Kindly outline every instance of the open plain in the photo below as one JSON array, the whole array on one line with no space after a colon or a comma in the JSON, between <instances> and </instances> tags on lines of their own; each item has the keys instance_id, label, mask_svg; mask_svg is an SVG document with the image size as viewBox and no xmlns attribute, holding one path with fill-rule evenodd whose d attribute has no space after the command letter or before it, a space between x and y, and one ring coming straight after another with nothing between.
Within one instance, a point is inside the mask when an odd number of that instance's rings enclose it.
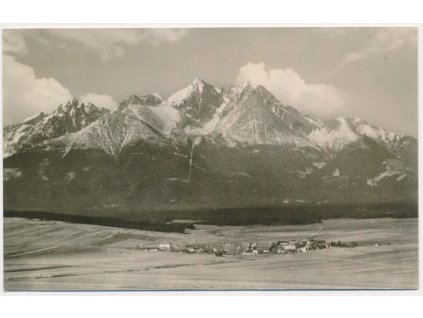
<instances>
[{"instance_id":1,"label":"open plain","mask_svg":"<svg viewBox=\"0 0 423 318\"><path fill-rule=\"evenodd\" d=\"M15 218L4 218L4 286L7 291L31 291L108 290L215 290L272 289L418 289L418 219L330 219L317 224L280 226L224 226L196 225L196 230L189 230L186 234L165 233L51 221L46 221ZM327 241L356 241L359 247L351 248L332 248L288 255L261 254L257 255L227 255L221 258L211 254L190 254L178 252L158 252L144 251L139 248L166 242L180 245L194 243L228 243L251 242L270 245L272 241L304 238L323 239Z\"/></svg>"}]
</instances>

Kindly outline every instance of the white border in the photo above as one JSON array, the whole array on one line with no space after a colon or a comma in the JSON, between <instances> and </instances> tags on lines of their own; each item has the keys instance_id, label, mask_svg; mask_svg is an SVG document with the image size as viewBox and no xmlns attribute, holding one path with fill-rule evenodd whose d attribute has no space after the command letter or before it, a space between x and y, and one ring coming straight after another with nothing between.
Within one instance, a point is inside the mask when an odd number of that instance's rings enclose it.
<instances>
[{"instance_id":1,"label":"white border","mask_svg":"<svg viewBox=\"0 0 423 318\"><path fill-rule=\"evenodd\" d=\"M356 0L352 1L318 0L297 0L293 1L263 0L258 1L250 0L237 1L221 0L172 0L136 1L127 0L111 1L90 1L76 0L72 1L40 0L36 1L26 0L4 0L0 12L0 20L4 23L104 23L200 23L287 23L371 23L405 23L416 22L421 19L421 11L418 7L418 1L408 0L388 0L381 1Z\"/></svg>"},{"instance_id":2,"label":"white border","mask_svg":"<svg viewBox=\"0 0 423 318\"><path fill-rule=\"evenodd\" d=\"M254 291L218 291L196 292L191 291L177 292L166 291L156 292L137 291L133 292L100 292L104 295L131 295L135 293L141 295L202 295L206 294L219 295L273 295L277 294L284 295L377 295L423 295L422 284L422 272L423 266L422 255L422 239L419 234L419 283L420 289L415 291L414 290L400 291L389 290L385 291L381 290L341 291ZM92 27L99 28L122 27L126 28L139 27L199 27L203 28L208 27L233 27L236 25L221 24L203 24L199 25L187 24L180 25L158 24L151 25L149 24L121 24L117 25L103 24L99 25L75 24L46 25L42 24L14 24L12 25L0 25L1 29L8 28L33 28L46 27L50 28L55 27L76 27L81 28ZM422 26L415 24L373 24L372 26L406 26L419 27L419 79L422 72L422 58L421 54L422 50L423 37ZM243 24L235 27L261 27L278 26L283 27L304 26L306 25L288 24L275 24L271 25L267 24ZM309 24L306 26L320 27L325 26L371 26L366 24L356 24L352 25L342 24ZM421 141L423 132L419 124L419 167L423 157L423 153ZM14 293L12 294L39 295L56 295L59 293L41 292L43 293L33 292L26 292L24 293ZM61 295L74 295L81 294L80 292L60 292ZM3 256L3 235L1 235L0 243L0 252ZM423 222L422 218L419 218L419 233L421 233ZM418 117L421 124L423 114L419 107ZM421 105L421 87L419 84L419 106ZM421 169L419 169L419 185L423 175ZM84 292L85 295L93 295L98 294L98 292ZM419 187L419 203L422 199L422 192ZM3 287L3 271L0 271L0 278ZM3 226L1 226L0 234L3 234ZM1 259L1 270L3 267L3 259ZM3 198L1 194L1 203L3 207ZM0 189L2 190L3 184L1 183ZM1 177L3 171L1 165ZM0 144L2 147L2 140L0 140ZM0 224L4 224L1 219Z\"/></svg>"},{"instance_id":3,"label":"white border","mask_svg":"<svg viewBox=\"0 0 423 318\"><path fill-rule=\"evenodd\" d=\"M351 26L349 23L359 23L352 26L414 26L416 22L421 21L421 9L418 1L405 0L399 1L337 0L251 1L254 5L245 5L246 1L215 0L197 1L169 0L135 1L125 0L115 1L114 6L106 5L98 1L75 0L71 1L43 1L3 0L0 4L0 21L10 23L2 27L96 27L154 27L169 25L160 23L183 23L173 27L190 27L220 26L240 26L227 23L244 23L244 26L258 26L257 23L281 26L281 22L290 24L286 26ZM266 293L259 293L260 297L225 297L233 293L226 293L221 297L174 297L170 298L154 297L143 298L135 297L95 297L73 296L70 303L68 297L47 296L43 297L25 297L0 297L0 312L3 317L73 317L78 316L105 317L118 317L126 315L153 317L173 317L178 316L187 317L202 316L215 318L217 316L251 317L288 315L310 317L320 316L333 317L381 316L385 318L402 316L409 317L421 317L422 311L421 300L417 298L412 299L407 297L395 298L373 297L369 298L313 297L319 295L423 295L419 292L399 292L362 291L358 292L314 292L312 297L306 297L307 292L293 292L275 293L271 295L302 295L287 298L273 297ZM422 73L422 31L420 26L419 39L419 80ZM422 88L419 81L419 120L422 124L423 113L420 109ZM422 238L419 236L420 273L422 272ZM421 146L419 141L419 167L422 159ZM422 221L420 217L419 222L419 233L422 233ZM113 296L117 293L102 293L101 295ZM419 140L423 137L421 126L419 132ZM419 185L423 175L419 170ZM423 288L422 279L420 274L420 289ZM419 191L419 201L422 197L421 187ZM86 24L95 22L101 25ZM269 2L273 2L274 6L269 6Z\"/></svg>"},{"instance_id":4,"label":"white border","mask_svg":"<svg viewBox=\"0 0 423 318\"><path fill-rule=\"evenodd\" d=\"M202 291L198 292L194 291L139 291L121 292L117 291L79 292L22 292L4 293L3 283L3 258L1 258L0 265L0 285L1 287L0 294L27 295L86 295L94 296L99 294L111 296L122 295L185 295L189 296L198 295L244 295L253 296L274 295L307 296L362 295L369 295L373 296L382 295L423 295L422 281L423 265L423 247L421 235L419 235L419 290L361 290L357 291L353 290L299 291L292 290L282 291ZM390 26L407 26L419 28L419 36L418 53L419 80L422 73L422 67L423 25L415 24L235 24L191 24L96 24L4 24L0 24L0 30L11 28L115 28L119 27L124 28L133 28L140 27L149 28L188 27L199 28L248 27L342 27L349 26L358 27L371 26L375 27ZM422 145L423 129L419 124L419 168L423 160L423 149ZM421 99L422 88L419 84L419 110L418 115L419 123L423 123L423 113L420 108L422 100ZM1 217L0 224L0 254L3 255L3 220ZM3 183L1 183L0 190L1 190L0 201L1 206L3 206ZM419 217L419 234L422 233L423 223L423 219ZM419 187L419 202L422 202L423 194L421 187ZM419 185L423 176L423 172L419 169ZM3 163L1 160L1 170L0 175L2 178L3 170ZM1 149L3 141L1 137L0 143ZM2 73L2 63L0 66L0 73ZM1 103L3 106L3 100L1 97ZM2 76L0 82L2 85ZM0 118L2 120L2 112Z\"/></svg>"}]
</instances>

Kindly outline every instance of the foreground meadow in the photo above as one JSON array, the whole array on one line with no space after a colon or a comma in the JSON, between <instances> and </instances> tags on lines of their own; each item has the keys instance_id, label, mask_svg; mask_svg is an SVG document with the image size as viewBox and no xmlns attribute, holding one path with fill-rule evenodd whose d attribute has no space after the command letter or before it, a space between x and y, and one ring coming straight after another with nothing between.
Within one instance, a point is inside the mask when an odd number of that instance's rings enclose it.
<instances>
[{"instance_id":1,"label":"foreground meadow","mask_svg":"<svg viewBox=\"0 0 423 318\"><path fill-rule=\"evenodd\" d=\"M418 287L418 219L338 219L326 220L319 224L283 226L224 226L196 225L197 230L190 230L187 234L155 232L59 222L9 218L4 218L4 284L7 291L40 290L190 290L289 289L414 289ZM155 252L143 251L137 248L167 242L175 244L252 242L264 244L279 240L301 239L303 238L324 239L328 241L356 241L360 246L353 248L333 248L291 255L230 255L222 257L206 254L189 254L174 252Z\"/></svg>"}]
</instances>

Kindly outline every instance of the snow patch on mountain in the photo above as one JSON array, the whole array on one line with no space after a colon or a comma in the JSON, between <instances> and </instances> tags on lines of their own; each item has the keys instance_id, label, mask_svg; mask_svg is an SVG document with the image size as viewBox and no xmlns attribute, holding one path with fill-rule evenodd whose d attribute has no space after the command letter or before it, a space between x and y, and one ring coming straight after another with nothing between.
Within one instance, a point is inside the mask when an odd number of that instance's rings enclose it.
<instances>
[{"instance_id":1,"label":"snow patch on mountain","mask_svg":"<svg viewBox=\"0 0 423 318\"><path fill-rule=\"evenodd\" d=\"M356 129L359 134L364 135L372 139L378 140L382 141L386 143L397 142L403 136L388 131L379 127L374 126L370 125L365 121L361 119L357 118L353 119Z\"/></svg>"},{"instance_id":2,"label":"snow patch on mountain","mask_svg":"<svg viewBox=\"0 0 423 318\"><path fill-rule=\"evenodd\" d=\"M8 157L20 151L29 149L45 140L56 138L64 135L78 131L85 127L107 113L107 109L97 107L92 104L86 104L74 98L68 102L61 105L49 115L41 113L26 119L20 123L6 127L3 131L4 137L4 143L3 147L4 157Z\"/></svg>"},{"instance_id":3,"label":"snow patch on mountain","mask_svg":"<svg viewBox=\"0 0 423 318\"><path fill-rule=\"evenodd\" d=\"M367 185L374 187L378 186L382 179L383 180L384 178L391 177L396 175L400 175L399 176L397 179L404 175L404 177L407 176L397 171L384 171L377 176L373 178L367 180ZM401 180L400 178L399 180Z\"/></svg>"},{"instance_id":4,"label":"snow patch on mountain","mask_svg":"<svg viewBox=\"0 0 423 318\"><path fill-rule=\"evenodd\" d=\"M112 156L116 156L126 147L134 144L141 140L155 144L166 144L170 133L177 125L179 118L178 112L167 105L149 106L138 104L126 104L125 107L104 116L92 124L77 132L62 138L66 145L66 149L63 156L65 156L73 149L89 149L87 148L101 149Z\"/></svg>"},{"instance_id":5,"label":"snow patch on mountain","mask_svg":"<svg viewBox=\"0 0 423 318\"><path fill-rule=\"evenodd\" d=\"M176 92L170 96L167 100L168 104L172 106L178 105L182 103L192 95L192 94L197 93L202 93L204 89L204 81L198 78L196 78L191 84L184 88Z\"/></svg>"},{"instance_id":6,"label":"snow patch on mountain","mask_svg":"<svg viewBox=\"0 0 423 318\"><path fill-rule=\"evenodd\" d=\"M69 171L71 172L67 172L65 176L65 180L67 181L71 181L75 179L76 177L76 173L73 171Z\"/></svg>"},{"instance_id":7,"label":"snow patch on mountain","mask_svg":"<svg viewBox=\"0 0 423 318\"><path fill-rule=\"evenodd\" d=\"M162 128L164 133L169 133L174 129L175 129L180 122L181 118L180 114L177 110L170 106L166 104L161 104L161 105L151 108L151 111L158 117L162 120L163 124L163 128Z\"/></svg>"},{"instance_id":8,"label":"snow patch on mountain","mask_svg":"<svg viewBox=\"0 0 423 318\"><path fill-rule=\"evenodd\" d=\"M3 180L6 181L7 181L18 178L23 176L23 172L21 169L17 168L5 168L3 171Z\"/></svg>"},{"instance_id":9,"label":"snow patch on mountain","mask_svg":"<svg viewBox=\"0 0 423 318\"><path fill-rule=\"evenodd\" d=\"M322 169L326 164L325 162L313 162L312 165L316 167L318 169Z\"/></svg>"},{"instance_id":10,"label":"snow patch on mountain","mask_svg":"<svg viewBox=\"0 0 423 318\"><path fill-rule=\"evenodd\" d=\"M308 134L308 138L325 148L332 151L337 152L344 148L345 146L358 140L360 137L351 127L346 118L342 117L337 119L329 121L324 125L319 128L315 129Z\"/></svg>"},{"instance_id":11,"label":"snow patch on mountain","mask_svg":"<svg viewBox=\"0 0 423 318\"><path fill-rule=\"evenodd\" d=\"M378 186L383 179L390 177L397 176L396 181L399 181L403 179L407 176L410 171L406 164L402 161L397 159L388 159L382 162L385 167L385 171L382 172L376 176L372 178L367 179L367 184L370 186L374 187Z\"/></svg>"},{"instance_id":12,"label":"snow patch on mountain","mask_svg":"<svg viewBox=\"0 0 423 318\"><path fill-rule=\"evenodd\" d=\"M48 115L41 113L26 119L21 123L4 128L4 150L5 158L43 142L44 150L65 147L68 151L74 147L103 149L107 153L116 156L123 148L141 140L158 144L180 140L184 142L197 136L206 137L215 144L231 147L250 145L264 145L281 146L300 151L313 162L315 167L320 169L341 150L353 143L355 147L371 147L370 139L376 142L398 158L406 161L414 155L413 150L417 143L413 138L395 134L381 128L370 125L363 120L340 117L336 119L321 121L307 114L300 113L293 107L283 104L264 87L246 82L241 86L231 87L227 90L213 86L198 78L189 85L173 94L165 101L159 94L132 95L120 103L119 108L110 113L91 104L86 104L74 99L60 106L52 113Z\"/></svg>"},{"instance_id":13,"label":"snow patch on mountain","mask_svg":"<svg viewBox=\"0 0 423 318\"><path fill-rule=\"evenodd\" d=\"M175 93L168 98L166 102L171 106L181 112L184 117L188 119L186 125L194 124L194 126L201 126L212 118L217 108L222 104L223 98L223 92L219 92L211 85L197 78L191 84Z\"/></svg>"}]
</instances>

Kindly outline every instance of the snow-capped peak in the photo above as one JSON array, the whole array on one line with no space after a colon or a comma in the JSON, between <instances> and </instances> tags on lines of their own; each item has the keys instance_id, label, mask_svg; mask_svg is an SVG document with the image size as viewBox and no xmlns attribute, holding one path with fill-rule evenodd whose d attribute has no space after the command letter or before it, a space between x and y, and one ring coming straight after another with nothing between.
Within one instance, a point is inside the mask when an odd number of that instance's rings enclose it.
<instances>
[{"instance_id":1,"label":"snow-capped peak","mask_svg":"<svg viewBox=\"0 0 423 318\"><path fill-rule=\"evenodd\" d=\"M214 89L211 85L209 85L199 78L196 78L195 80L186 87L178 91L170 96L167 100L167 102L171 105L176 105L182 103L185 99L189 98L192 94L198 93L196 94L202 94L203 91L205 86L207 85Z\"/></svg>"},{"instance_id":2,"label":"snow-capped peak","mask_svg":"<svg viewBox=\"0 0 423 318\"><path fill-rule=\"evenodd\" d=\"M109 112L107 109L97 107L93 104L89 103L84 103L75 98L73 98L66 103L62 104L50 114L40 113L17 124L4 128L4 157L10 156L17 152L24 149L28 149L37 144L45 140L55 138L70 133L78 131Z\"/></svg>"},{"instance_id":3,"label":"snow-capped peak","mask_svg":"<svg viewBox=\"0 0 423 318\"><path fill-rule=\"evenodd\" d=\"M80 102L77 98L73 97L73 98L66 102L66 103L59 105L59 107L53 112L57 113L61 111L70 109L74 107L79 107L77 106L81 103Z\"/></svg>"},{"instance_id":4,"label":"snow-capped peak","mask_svg":"<svg viewBox=\"0 0 423 318\"><path fill-rule=\"evenodd\" d=\"M280 145L290 143L318 148L332 154L359 140L365 142L356 145L368 146L369 138L381 145L387 145L388 150L399 153L407 142L414 143L402 136L371 125L359 118L340 117L336 119L322 121L299 112L293 107L281 103L271 92L261 85L255 85L248 81L239 86L234 86L226 90L212 86L200 78L196 78L189 85L173 94L165 101L158 94L132 95L120 103L115 115L124 118L131 118L130 124L138 125L142 130L145 124L165 135L179 131L186 135L228 136L232 134L232 139L241 139L244 144L271 144ZM8 153L13 153L16 144L29 144L79 131L109 112L90 103L84 103L75 98L60 106L49 115L42 113L26 119L22 123L8 127L4 130L5 142Z\"/></svg>"},{"instance_id":5,"label":"snow-capped peak","mask_svg":"<svg viewBox=\"0 0 423 318\"><path fill-rule=\"evenodd\" d=\"M256 87L251 84L251 83L247 81L241 86L232 86L228 91L228 98L233 101L239 103L239 102L244 100L247 98L255 91Z\"/></svg>"},{"instance_id":6,"label":"snow-capped peak","mask_svg":"<svg viewBox=\"0 0 423 318\"><path fill-rule=\"evenodd\" d=\"M77 113L75 112L88 114L94 111L96 111L102 109L89 102L83 102L76 98L72 98L72 99L65 103L60 105L57 109L52 112L49 116L61 116L66 113L70 113L72 117L73 116Z\"/></svg>"},{"instance_id":7,"label":"snow-capped peak","mask_svg":"<svg viewBox=\"0 0 423 318\"><path fill-rule=\"evenodd\" d=\"M190 121L197 124L210 120L213 116L217 108L219 108L223 102L223 94L217 90L213 86L198 78L196 78L193 82L186 87L178 91L169 97L166 101L167 104L181 112Z\"/></svg>"}]
</instances>

